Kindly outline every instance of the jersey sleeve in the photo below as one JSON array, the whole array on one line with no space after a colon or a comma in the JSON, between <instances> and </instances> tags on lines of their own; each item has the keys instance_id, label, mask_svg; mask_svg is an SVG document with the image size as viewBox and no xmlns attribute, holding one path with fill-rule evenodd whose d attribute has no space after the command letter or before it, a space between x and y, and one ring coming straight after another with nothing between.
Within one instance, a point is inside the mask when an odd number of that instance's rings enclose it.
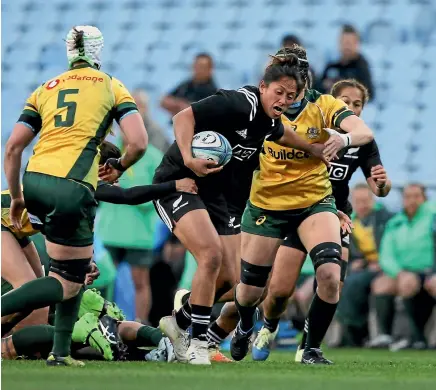
<instances>
[{"instance_id":1,"label":"jersey sleeve","mask_svg":"<svg viewBox=\"0 0 436 390\"><path fill-rule=\"evenodd\" d=\"M236 123L241 124L245 122L248 123L253 120L257 109L257 97L254 93L247 90L247 92L241 92L233 90L220 90L215 94L191 105L195 120L196 131L211 130L218 130L225 133L227 129Z\"/></svg>"},{"instance_id":2,"label":"jersey sleeve","mask_svg":"<svg viewBox=\"0 0 436 390\"><path fill-rule=\"evenodd\" d=\"M349 109L345 102L339 99L337 99L330 95L325 95L325 99L327 118L326 116L327 125L333 128L339 128L341 123L343 119L347 118L348 116L355 115L353 111Z\"/></svg>"},{"instance_id":3,"label":"jersey sleeve","mask_svg":"<svg viewBox=\"0 0 436 390\"><path fill-rule=\"evenodd\" d=\"M38 134L41 129L42 125L42 119L38 109L38 96L42 87L41 85L33 92L27 100L24 108L17 122L23 124L32 130L33 134Z\"/></svg>"},{"instance_id":4,"label":"jersey sleeve","mask_svg":"<svg viewBox=\"0 0 436 390\"><path fill-rule=\"evenodd\" d=\"M269 141L275 141L281 138L284 134L284 126L280 118L273 121L274 125L270 133L269 132L265 138L265 139Z\"/></svg>"},{"instance_id":5,"label":"jersey sleeve","mask_svg":"<svg viewBox=\"0 0 436 390\"><path fill-rule=\"evenodd\" d=\"M114 114L114 118L118 123L125 117L130 114L138 112L136 104L133 98L127 89L120 81L115 78L111 79L112 84L112 88L114 95L115 101L113 109Z\"/></svg>"},{"instance_id":6,"label":"jersey sleeve","mask_svg":"<svg viewBox=\"0 0 436 390\"><path fill-rule=\"evenodd\" d=\"M360 166L364 174L365 178L371 177L371 168L377 165L382 165L382 163L378 147L375 140L374 140L369 143L363 146L362 147L362 152L359 158L360 162Z\"/></svg>"}]
</instances>

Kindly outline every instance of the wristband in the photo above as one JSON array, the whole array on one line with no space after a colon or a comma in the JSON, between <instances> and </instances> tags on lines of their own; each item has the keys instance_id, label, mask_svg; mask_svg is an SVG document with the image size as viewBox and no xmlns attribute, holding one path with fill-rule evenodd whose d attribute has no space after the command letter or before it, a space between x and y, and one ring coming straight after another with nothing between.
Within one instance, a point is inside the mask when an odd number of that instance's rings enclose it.
<instances>
[{"instance_id":1,"label":"wristband","mask_svg":"<svg viewBox=\"0 0 436 390\"><path fill-rule=\"evenodd\" d=\"M344 142L344 148L349 147L351 144L351 135L349 134L339 134L339 135Z\"/></svg>"},{"instance_id":2,"label":"wristband","mask_svg":"<svg viewBox=\"0 0 436 390\"><path fill-rule=\"evenodd\" d=\"M121 172L125 172L127 169L128 168L124 168L121 163L121 158L115 159L116 158L111 158L107 160L107 164L111 165L114 168Z\"/></svg>"}]
</instances>

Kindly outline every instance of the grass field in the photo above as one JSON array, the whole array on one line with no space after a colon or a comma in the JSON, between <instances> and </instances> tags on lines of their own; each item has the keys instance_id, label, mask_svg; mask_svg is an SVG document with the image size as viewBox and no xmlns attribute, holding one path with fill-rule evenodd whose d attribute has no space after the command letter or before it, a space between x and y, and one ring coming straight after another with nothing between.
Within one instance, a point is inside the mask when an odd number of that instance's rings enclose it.
<instances>
[{"instance_id":1,"label":"grass field","mask_svg":"<svg viewBox=\"0 0 436 390\"><path fill-rule=\"evenodd\" d=\"M2 361L2 388L6 390L128 390L132 389L193 390L213 390L254 389L265 390L288 389L327 390L331 389L370 390L436 389L436 351L416 352L412 351L393 353L386 351L352 350L331 350L325 354L336 362L335 366L303 366L293 362L293 354L274 352L267 362L254 362L250 360L233 364L215 364L210 367L198 367L180 364L142 363L116 363L88 362L85 368L47 368L43 361Z\"/></svg>"}]
</instances>

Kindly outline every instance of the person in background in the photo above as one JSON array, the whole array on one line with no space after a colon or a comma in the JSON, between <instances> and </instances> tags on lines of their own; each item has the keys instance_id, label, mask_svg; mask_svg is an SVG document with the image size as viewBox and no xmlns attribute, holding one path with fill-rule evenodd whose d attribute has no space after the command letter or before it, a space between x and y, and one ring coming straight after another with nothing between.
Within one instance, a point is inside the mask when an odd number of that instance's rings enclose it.
<instances>
[{"instance_id":1,"label":"person in background","mask_svg":"<svg viewBox=\"0 0 436 390\"><path fill-rule=\"evenodd\" d=\"M116 265L123 261L128 262L131 267L131 273L135 289L136 317L137 321L147 324L152 302L149 271L154 262L153 249L153 240L157 217L152 202L133 206L127 205L118 205L101 202L99 208L99 215L96 232L111 256ZM136 166L126 171L120 183L121 187L126 188L141 185L151 184L153 175L163 156L161 152L153 145L149 145L146 156L138 161Z\"/></svg>"},{"instance_id":2,"label":"person in background","mask_svg":"<svg viewBox=\"0 0 436 390\"><path fill-rule=\"evenodd\" d=\"M200 53L195 58L193 65L193 74L191 78L183 82L161 100L161 107L167 111L173 116L186 108L190 107L191 103L196 102L214 94L218 89L213 78L214 63L212 57L206 53Z\"/></svg>"},{"instance_id":3,"label":"person in background","mask_svg":"<svg viewBox=\"0 0 436 390\"><path fill-rule=\"evenodd\" d=\"M147 128L149 139L149 143L153 145L163 153L165 153L169 147L170 143L165 134L162 128L152 119L151 114L149 108L149 96L144 90L140 89L135 89L132 94L140 114L143 119L145 127Z\"/></svg>"},{"instance_id":4,"label":"person in background","mask_svg":"<svg viewBox=\"0 0 436 390\"><path fill-rule=\"evenodd\" d=\"M340 48L341 56L339 60L340 61L329 63L326 67L324 71L318 88L322 91L328 93L335 82L344 79L355 79L364 85L368 89L370 98L374 100L375 92L368 63L364 56L360 52L360 37L358 32L352 25L344 25L340 37Z\"/></svg>"},{"instance_id":5,"label":"person in background","mask_svg":"<svg viewBox=\"0 0 436 390\"><path fill-rule=\"evenodd\" d=\"M371 283L381 270L378 263L380 243L387 221L392 217L391 213L382 206L375 203L374 195L366 183L362 183L355 186L351 194L351 198L354 212L353 221L354 229L351 237L350 246L349 272L345 281L338 309L337 317L344 330L341 346L362 346L365 339L368 335L369 298L371 287Z\"/></svg>"},{"instance_id":6,"label":"person in background","mask_svg":"<svg viewBox=\"0 0 436 390\"><path fill-rule=\"evenodd\" d=\"M380 266L383 273L374 280L372 290L376 300L376 311L380 333L371 343L371 347L388 347L392 342L392 325L394 313L391 302L394 296L400 296L403 300L405 310L410 322L411 330L411 338L401 348L425 349L427 344L424 334L424 328L431 314L434 302L429 299L436 286L436 243L435 239L436 223L436 209L433 203L427 201L425 188L422 184L413 183L405 187L403 194L403 211L395 215L388 223L381 242L380 257ZM392 345L391 349L399 349Z\"/></svg>"}]
</instances>

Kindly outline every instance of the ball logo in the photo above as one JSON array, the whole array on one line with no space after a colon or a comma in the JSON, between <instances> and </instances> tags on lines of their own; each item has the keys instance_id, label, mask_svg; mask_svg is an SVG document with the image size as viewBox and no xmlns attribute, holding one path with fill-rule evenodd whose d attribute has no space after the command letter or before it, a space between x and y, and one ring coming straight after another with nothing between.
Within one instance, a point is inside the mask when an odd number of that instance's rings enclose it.
<instances>
[{"instance_id":1,"label":"ball logo","mask_svg":"<svg viewBox=\"0 0 436 390\"><path fill-rule=\"evenodd\" d=\"M344 180L346 177L348 172L349 166L347 165L335 163L331 163L331 165L328 172L330 177L330 180Z\"/></svg>"},{"instance_id":2,"label":"ball logo","mask_svg":"<svg viewBox=\"0 0 436 390\"><path fill-rule=\"evenodd\" d=\"M207 144L214 144L212 143L216 142L216 136L212 133L208 133L210 134L205 135L201 140L202 143Z\"/></svg>"},{"instance_id":3,"label":"ball logo","mask_svg":"<svg viewBox=\"0 0 436 390\"><path fill-rule=\"evenodd\" d=\"M60 80L58 79L54 80L53 80L48 83L46 87L47 90L50 90L56 87L60 82Z\"/></svg>"}]
</instances>

